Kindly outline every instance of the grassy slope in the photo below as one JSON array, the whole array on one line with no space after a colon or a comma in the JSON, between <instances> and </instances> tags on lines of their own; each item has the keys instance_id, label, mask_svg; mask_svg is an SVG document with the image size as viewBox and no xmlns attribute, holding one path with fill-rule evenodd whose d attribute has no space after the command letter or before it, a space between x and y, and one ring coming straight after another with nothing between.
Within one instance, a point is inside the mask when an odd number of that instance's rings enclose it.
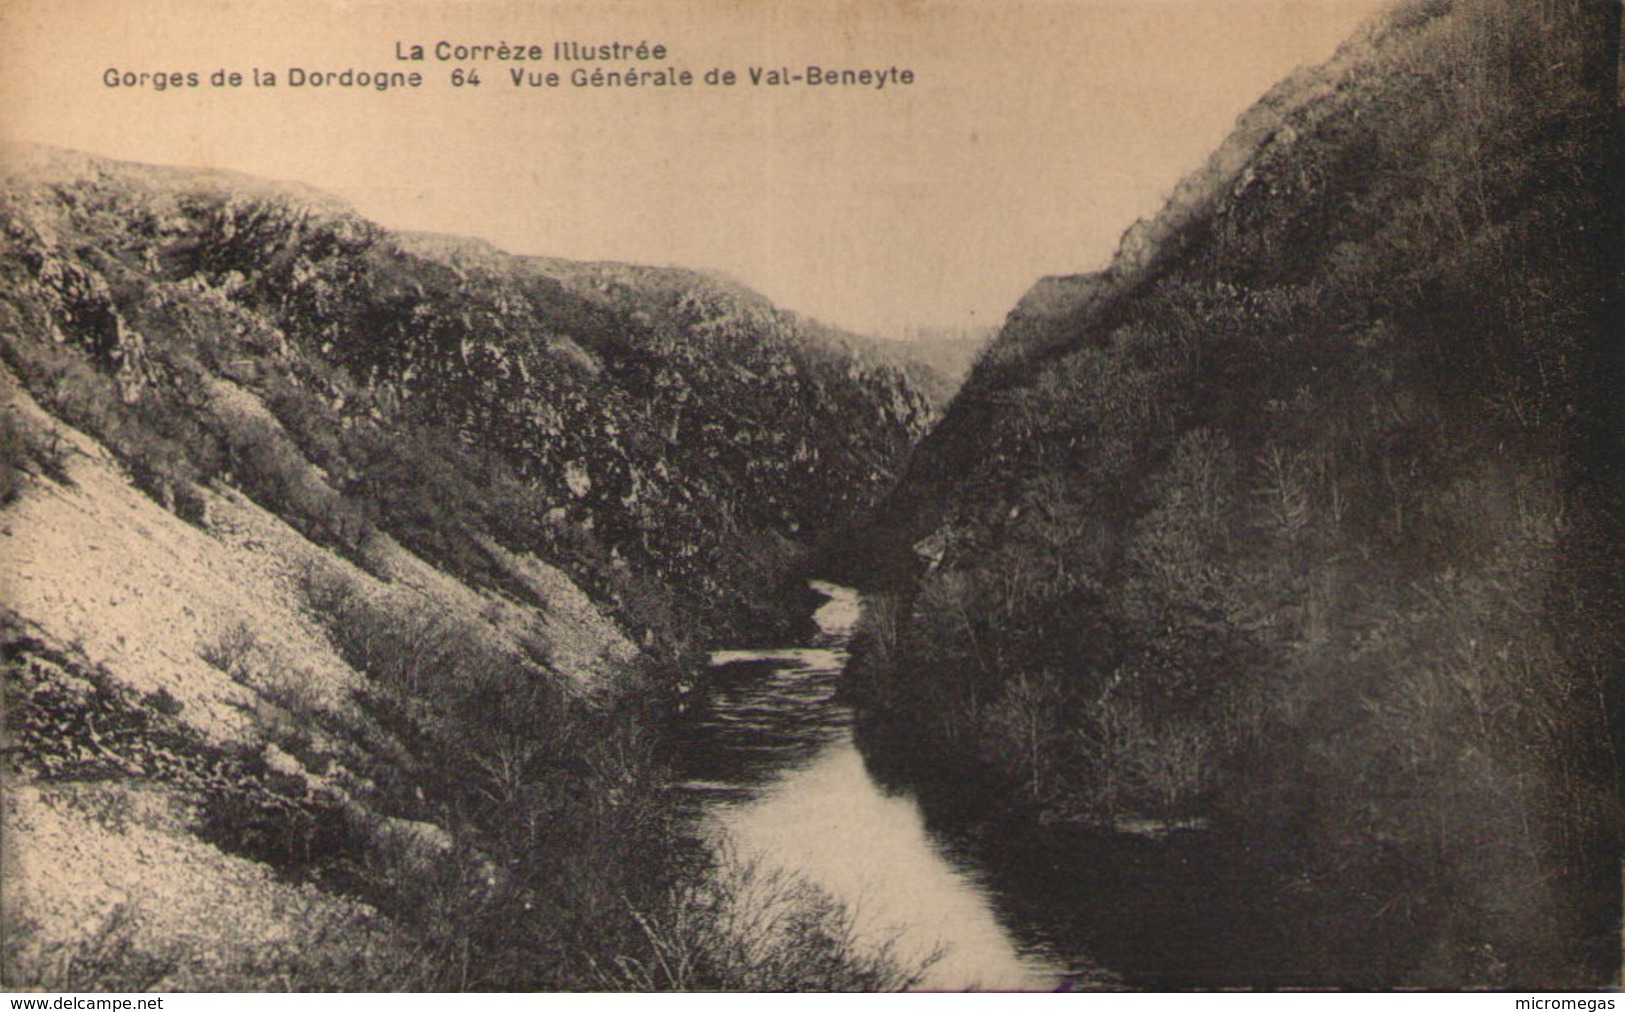
<instances>
[{"instance_id":1,"label":"grassy slope","mask_svg":"<svg viewBox=\"0 0 1625 1012\"><path fill-rule=\"evenodd\" d=\"M874 616L865 694L882 717L908 725L908 751L989 768L1050 817L1119 828L1190 818L1213 819L1212 849L1247 846L1264 891L1248 904L1299 935L1287 956L1257 955L1255 980L1497 986L1598 980L1616 951L1619 774L1610 741L1610 711L1620 703L1618 484L1604 466L1619 450L1600 376L1616 375L1605 166L1611 143L1617 20L1605 4L1430 0L1401 4L1321 68L1296 75L1266 96L1156 220L1138 225L1105 275L1053 282L1022 304L915 459L878 525L895 563L872 577L904 591ZM937 562L921 579L906 576L916 557Z\"/></svg>"}]
</instances>

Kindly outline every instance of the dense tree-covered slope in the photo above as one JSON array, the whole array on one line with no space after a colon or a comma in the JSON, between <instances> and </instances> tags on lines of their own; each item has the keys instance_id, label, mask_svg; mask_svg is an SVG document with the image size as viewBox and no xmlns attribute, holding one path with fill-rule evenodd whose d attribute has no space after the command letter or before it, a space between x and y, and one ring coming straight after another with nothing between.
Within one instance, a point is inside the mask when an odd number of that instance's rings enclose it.
<instances>
[{"instance_id":1,"label":"dense tree-covered slope","mask_svg":"<svg viewBox=\"0 0 1625 1012\"><path fill-rule=\"evenodd\" d=\"M976 768L1014 788L1044 821L1128 832L1209 826L1197 850L1232 856L1251 911L1275 932L1218 977L1191 964L1185 979L1502 986L1599 980L1617 958L1621 597L1618 247L1615 5L1565 0L1407 0L1368 26L1323 67L1298 72L1263 98L1158 216L1131 229L1108 271L1041 282L1021 303L913 461L864 543L877 596L859 690L897 761Z\"/></svg>"}]
</instances>

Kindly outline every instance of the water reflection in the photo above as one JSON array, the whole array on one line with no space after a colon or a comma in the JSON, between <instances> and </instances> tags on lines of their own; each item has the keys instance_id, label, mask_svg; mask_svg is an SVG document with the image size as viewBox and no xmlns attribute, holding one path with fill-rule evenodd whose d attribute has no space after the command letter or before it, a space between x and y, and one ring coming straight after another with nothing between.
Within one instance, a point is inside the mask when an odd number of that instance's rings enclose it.
<instances>
[{"instance_id":1,"label":"water reflection","mask_svg":"<svg viewBox=\"0 0 1625 1012\"><path fill-rule=\"evenodd\" d=\"M848 636L858 614L857 593L830 584L813 585L830 599L814 616L822 631L813 647L767 651L723 651L712 656L714 686L694 706L682 746L685 800L702 816L705 832L735 848L741 856L805 875L849 905L861 936L878 945L890 942L899 958L922 961L937 954L920 986L932 989L1050 990L1062 982L1061 970L1039 953L1021 952L997 919L987 891L972 870L952 860L930 835L914 797L881 789L869 775L852 737L850 710L835 701Z\"/></svg>"}]
</instances>

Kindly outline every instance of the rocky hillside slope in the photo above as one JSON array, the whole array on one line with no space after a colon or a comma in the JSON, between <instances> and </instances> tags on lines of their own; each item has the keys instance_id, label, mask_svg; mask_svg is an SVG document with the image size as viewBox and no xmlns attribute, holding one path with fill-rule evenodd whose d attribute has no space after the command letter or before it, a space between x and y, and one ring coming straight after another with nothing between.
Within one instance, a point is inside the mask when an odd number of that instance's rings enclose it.
<instances>
[{"instance_id":1,"label":"rocky hillside slope","mask_svg":"<svg viewBox=\"0 0 1625 1012\"><path fill-rule=\"evenodd\" d=\"M1133 227L1105 273L1044 280L1023 300L915 458L866 543L875 594L861 691L883 744L928 794L937 768L978 769L1042 823L1102 834L1193 832L1213 888L1176 900L1144 934L1171 955L1127 970L1163 982L1485 986L1602 982L1618 967L1622 630L1618 255L1617 5L1563 0L1405 0L1349 41L1327 65L1298 72L1264 97L1155 218ZM1218 963L1178 954L1210 950L1214 930L1241 937Z\"/></svg>"},{"instance_id":2,"label":"rocky hillside slope","mask_svg":"<svg viewBox=\"0 0 1625 1012\"><path fill-rule=\"evenodd\" d=\"M5 664L3 932L5 984L54 988L860 986L887 978L842 958L834 910L808 916L795 977L764 977L729 945L715 879L695 879L661 801L660 718L698 650L782 619L775 592L816 538L883 488L928 417L925 402L898 370L857 354L743 289L690 273L509 257L470 241L394 235L321 194L247 178L128 165L48 149L8 148L0 165L0 636ZM680 946L693 946L680 981L652 970Z\"/></svg>"},{"instance_id":3,"label":"rocky hillside slope","mask_svg":"<svg viewBox=\"0 0 1625 1012\"><path fill-rule=\"evenodd\" d=\"M620 601L628 620L655 634L679 635L672 611L695 632L735 622L790 554L890 483L896 462L927 421L927 407L898 370L858 356L748 291L692 273L511 257L469 241L389 234L323 195L246 179L114 164L57 152L15 150L8 155L6 214L18 339L7 363L36 391L57 359L78 358L111 381L120 416L152 415L141 427L166 446L148 453L115 442L114 449L164 486L178 488L242 470L245 434L210 432L198 409L210 384L234 384L265 405L292 449L319 468L330 495L289 476L265 475L267 495L324 544L359 553L369 532L381 529L462 578L502 586L505 568L480 542L539 552L569 570L603 601L634 595L667 600Z\"/></svg>"}]
</instances>

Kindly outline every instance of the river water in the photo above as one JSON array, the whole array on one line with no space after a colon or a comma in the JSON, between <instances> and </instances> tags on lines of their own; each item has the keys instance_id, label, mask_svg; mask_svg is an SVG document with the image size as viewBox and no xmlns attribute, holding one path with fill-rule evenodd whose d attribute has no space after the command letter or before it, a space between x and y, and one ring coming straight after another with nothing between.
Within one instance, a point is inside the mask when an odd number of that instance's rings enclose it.
<instances>
[{"instance_id":1,"label":"river water","mask_svg":"<svg viewBox=\"0 0 1625 1012\"><path fill-rule=\"evenodd\" d=\"M859 605L856 591L817 582L812 586L830 599L813 616L821 632L810 645L794 648L713 653L710 687L693 706L682 733L682 792L710 842L762 866L802 875L848 905L859 938L877 946L887 943L905 964L935 955L919 986L931 990L1053 990L1065 981L1064 966L1043 951L1019 944L997 917L995 898L980 872L933 837L913 796L880 787L870 775L852 735L852 712L836 695Z\"/></svg>"}]
</instances>

